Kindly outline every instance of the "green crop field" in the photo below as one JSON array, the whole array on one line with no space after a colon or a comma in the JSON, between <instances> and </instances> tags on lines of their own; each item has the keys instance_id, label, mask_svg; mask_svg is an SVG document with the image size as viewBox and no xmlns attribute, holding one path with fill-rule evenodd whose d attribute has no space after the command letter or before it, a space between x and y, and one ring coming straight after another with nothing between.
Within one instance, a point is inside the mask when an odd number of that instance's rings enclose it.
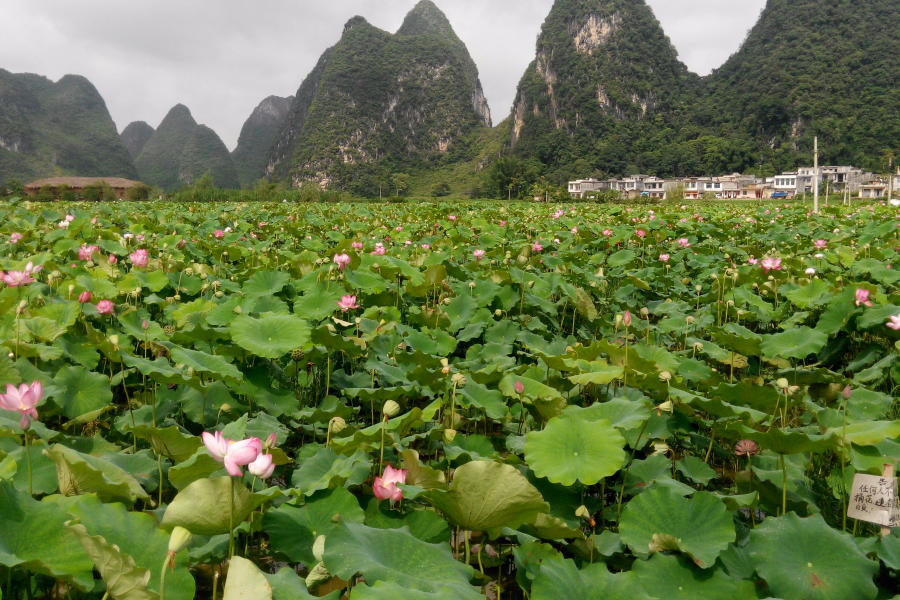
<instances>
[{"instance_id":1,"label":"green crop field","mask_svg":"<svg viewBox=\"0 0 900 600\"><path fill-rule=\"evenodd\" d=\"M549 205L488 202L401 204L203 203L31 204L0 204L0 453L0 596L5 600L46 599L139 600L348 598L352 600L561 599L876 600L900 594L900 537L877 523L891 516L897 481L884 476L877 491L853 489L856 475L881 475L899 460L900 220L897 209L878 203L828 208L813 216L804 205L738 203L643 206ZM866 503L877 492L884 507Z\"/></svg>"}]
</instances>

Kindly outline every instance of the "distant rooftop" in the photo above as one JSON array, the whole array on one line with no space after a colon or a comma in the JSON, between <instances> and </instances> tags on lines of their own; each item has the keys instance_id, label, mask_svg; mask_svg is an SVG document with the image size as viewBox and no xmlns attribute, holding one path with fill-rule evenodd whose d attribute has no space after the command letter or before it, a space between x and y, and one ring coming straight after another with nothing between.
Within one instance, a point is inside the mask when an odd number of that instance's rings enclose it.
<instances>
[{"instance_id":1,"label":"distant rooftop","mask_svg":"<svg viewBox=\"0 0 900 600\"><path fill-rule=\"evenodd\" d=\"M140 185L142 183L122 178L94 177L54 177L33 182L26 185L25 189L39 189L45 186L57 187L62 185L66 185L71 188L83 188L94 184L99 181L105 182L111 187L117 189L121 188L126 189L132 188Z\"/></svg>"}]
</instances>

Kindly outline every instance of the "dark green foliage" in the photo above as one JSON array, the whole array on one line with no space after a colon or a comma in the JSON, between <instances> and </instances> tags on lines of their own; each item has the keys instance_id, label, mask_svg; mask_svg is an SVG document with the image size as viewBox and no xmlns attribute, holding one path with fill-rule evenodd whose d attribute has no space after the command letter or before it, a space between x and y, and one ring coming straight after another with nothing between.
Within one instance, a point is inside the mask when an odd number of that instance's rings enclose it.
<instances>
[{"instance_id":1,"label":"dark green foliage","mask_svg":"<svg viewBox=\"0 0 900 600\"><path fill-rule=\"evenodd\" d=\"M251 187L265 173L265 166L271 150L272 144L279 132L292 105L294 97L283 98L272 96L263 101L253 112L242 128L237 147L231 155L239 176L241 187Z\"/></svg>"},{"instance_id":2,"label":"dark green foliage","mask_svg":"<svg viewBox=\"0 0 900 600\"><path fill-rule=\"evenodd\" d=\"M359 16L348 22L341 41L327 53L299 92L281 135L275 144L270 165L284 163L279 157L293 146L290 173L294 181L313 179L363 195L377 195L379 187L384 188L385 171L413 173L476 157L479 147L465 142L466 138L484 128L490 119L474 62L441 11L427 0L416 6L396 35L375 28ZM281 166L272 173L276 178L284 172Z\"/></svg>"},{"instance_id":3,"label":"dark green foliage","mask_svg":"<svg viewBox=\"0 0 900 600\"><path fill-rule=\"evenodd\" d=\"M98 181L85 187L80 194L80 199L97 202L101 201L106 202L114 202L118 199L114 190L109 184L104 181Z\"/></svg>"},{"instance_id":4,"label":"dark green foliage","mask_svg":"<svg viewBox=\"0 0 900 600\"><path fill-rule=\"evenodd\" d=\"M155 131L148 123L141 121L136 121L128 125L122 132L120 137L133 160L137 159L146 144L150 139Z\"/></svg>"},{"instance_id":5,"label":"dark green foliage","mask_svg":"<svg viewBox=\"0 0 900 600\"><path fill-rule=\"evenodd\" d=\"M178 105L173 107L145 146L136 162L142 180L150 185L157 186L167 191L171 191L183 185L189 185L209 170L216 186L227 188L240 188L237 173L228 150L216 133L207 127L196 123L187 107Z\"/></svg>"},{"instance_id":6,"label":"dark green foliage","mask_svg":"<svg viewBox=\"0 0 900 600\"><path fill-rule=\"evenodd\" d=\"M84 77L67 75L55 83L46 78L31 74L16 74L0 69L0 180L12 177L28 180L60 175L91 176L113 176L134 179L138 176L134 165L118 134L103 99L93 85Z\"/></svg>"},{"instance_id":7,"label":"dark green foliage","mask_svg":"<svg viewBox=\"0 0 900 600\"><path fill-rule=\"evenodd\" d=\"M128 190L126 195L126 199L132 201L145 201L149 199L151 188L143 183Z\"/></svg>"}]
</instances>

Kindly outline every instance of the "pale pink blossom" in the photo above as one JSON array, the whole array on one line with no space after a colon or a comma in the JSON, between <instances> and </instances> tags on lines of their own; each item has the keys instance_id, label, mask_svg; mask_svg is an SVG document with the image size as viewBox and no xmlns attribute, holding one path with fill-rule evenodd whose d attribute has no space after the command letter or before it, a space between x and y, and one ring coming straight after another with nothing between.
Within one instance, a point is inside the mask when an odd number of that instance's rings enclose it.
<instances>
[{"instance_id":1,"label":"pale pink blossom","mask_svg":"<svg viewBox=\"0 0 900 600\"><path fill-rule=\"evenodd\" d=\"M827 247L827 242L823 239L819 239L814 242L814 247L817 249L823 249Z\"/></svg>"},{"instance_id":2,"label":"pale pink blossom","mask_svg":"<svg viewBox=\"0 0 900 600\"><path fill-rule=\"evenodd\" d=\"M7 384L7 394L0 394L0 408L20 413L22 416L20 423L20 427L24 430L30 429L31 419L38 419L38 414L35 407L41 402L43 392L41 381L35 381L29 387L24 384L20 384L18 388L11 384Z\"/></svg>"},{"instance_id":3,"label":"pale pink blossom","mask_svg":"<svg viewBox=\"0 0 900 600\"><path fill-rule=\"evenodd\" d=\"M137 249L131 254L130 254L129 258L134 267L138 267L142 268L147 266L149 259L149 252L145 249Z\"/></svg>"},{"instance_id":4,"label":"pale pink blossom","mask_svg":"<svg viewBox=\"0 0 900 600\"><path fill-rule=\"evenodd\" d=\"M535 252L539 252L543 251L544 247L536 241L533 246L533 251Z\"/></svg>"},{"instance_id":5,"label":"pale pink blossom","mask_svg":"<svg viewBox=\"0 0 900 600\"><path fill-rule=\"evenodd\" d=\"M364 245L360 242L353 242L352 245L353 249L358 250L362 250Z\"/></svg>"},{"instance_id":6,"label":"pale pink blossom","mask_svg":"<svg viewBox=\"0 0 900 600\"><path fill-rule=\"evenodd\" d=\"M94 245L90 245L83 244L79 250L79 259L83 261L89 261L93 259L93 254L99 250L99 247Z\"/></svg>"},{"instance_id":7,"label":"pale pink blossom","mask_svg":"<svg viewBox=\"0 0 900 600\"><path fill-rule=\"evenodd\" d=\"M112 301L108 300L101 300L96 307L99 314L104 315L109 315L115 313L115 306Z\"/></svg>"},{"instance_id":8,"label":"pale pink blossom","mask_svg":"<svg viewBox=\"0 0 900 600\"><path fill-rule=\"evenodd\" d=\"M678 243L679 247L684 248L689 248L691 245L688 239L686 238L679 238Z\"/></svg>"},{"instance_id":9,"label":"pale pink blossom","mask_svg":"<svg viewBox=\"0 0 900 600\"><path fill-rule=\"evenodd\" d=\"M11 271L2 275L2 282L11 287L18 287L27 285L34 282L36 280L31 277L29 273L22 271Z\"/></svg>"},{"instance_id":10,"label":"pale pink blossom","mask_svg":"<svg viewBox=\"0 0 900 600\"><path fill-rule=\"evenodd\" d=\"M896 331L900 331L900 315L895 316L890 316L889 318L891 322L886 324L887 327L892 329Z\"/></svg>"},{"instance_id":11,"label":"pale pink blossom","mask_svg":"<svg viewBox=\"0 0 900 600\"><path fill-rule=\"evenodd\" d=\"M243 473L240 467L254 462L262 451L262 442L257 438L251 438L237 442L223 437L221 433L217 431L213 434L203 432L202 439L211 456L218 461L224 463L227 472L232 476L241 476Z\"/></svg>"},{"instance_id":12,"label":"pale pink blossom","mask_svg":"<svg viewBox=\"0 0 900 600\"><path fill-rule=\"evenodd\" d=\"M623 317L623 323L626 327L630 327L633 321L632 318L630 311L626 310L626 311Z\"/></svg>"},{"instance_id":13,"label":"pale pink blossom","mask_svg":"<svg viewBox=\"0 0 900 600\"><path fill-rule=\"evenodd\" d=\"M376 477L373 486L373 491L376 497L380 500L384 500L388 499L392 502L398 502L402 500L403 496L403 492L397 486L397 484L406 484L407 471L393 468L392 466L388 465L385 470L383 477Z\"/></svg>"},{"instance_id":14,"label":"pale pink blossom","mask_svg":"<svg viewBox=\"0 0 900 600\"><path fill-rule=\"evenodd\" d=\"M870 296L870 291L865 289L857 289L855 295L855 305L857 306L864 305L868 307L872 307L873 305L869 298Z\"/></svg>"},{"instance_id":15,"label":"pale pink blossom","mask_svg":"<svg viewBox=\"0 0 900 600\"><path fill-rule=\"evenodd\" d=\"M670 257L670 255L668 254L661 254L659 258L662 262L666 263L669 261Z\"/></svg>"},{"instance_id":16,"label":"pale pink blossom","mask_svg":"<svg viewBox=\"0 0 900 600\"><path fill-rule=\"evenodd\" d=\"M214 233L214 237L218 239L224 238L225 234L225 232L221 230L216 230Z\"/></svg>"},{"instance_id":17,"label":"pale pink blossom","mask_svg":"<svg viewBox=\"0 0 900 600\"><path fill-rule=\"evenodd\" d=\"M72 215L68 215L68 213L65 218L66 221L69 222L73 222L75 219L76 218Z\"/></svg>"},{"instance_id":18,"label":"pale pink blossom","mask_svg":"<svg viewBox=\"0 0 900 600\"><path fill-rule=\"evenodd\" d=\"M378 255L381 256L385 255L386 251L382 244L377 244L375 250L370 254L374 255Z\"/></svg>"},{"instance_id":19,"label":"pale pink blossom","mask_svg":"<svg viewBox=\"0 0 900 600\"><path fill-rule=\"evenodd\" d=\"M350 256L346 254L336 254L333 259L334 263L338 266L339 270L343 272L348 265L350 264L351 260Z\"/></svg>"},{"instance_id":20,"label":"pale pink blossom","mask_svg":"<svg viewBox=\"0 0 900 600\"><path fill-rule=\"evenodd\" d=\"M64 220L58 223L57 226L60 229L67 229L69 226L69 222Z\"/></svg>"},{"instance_id":21,"label":"pale pink blossom","mask_svg":"<svg viewBox=\"0 0 900 600\"><path fill-rule=\"evenodd\" d=\"M772 270L782 270L782 263L781 259L766 258L762 260L761 266L766 274L767 273Z\"/></svg>"},{"instance_id":22,"label":"pale pink blossom","mask_svg":"<svg viewBox=\"0 0 900 600\"><path fill-rule=\"evenodd\" d=\"M638 238L643 239L646 235L646 231L642 230L636 230L636 232L635 233Z\"/></svg>"},{"instance_id":23,"label":"pale pink blossom","mask_svg":"<svg viewBox=\"0 0 900 600\"><path fill-rule=\"evenodd\" d=\"M342 312L345 313L351 310L360 308L357 304L357 297L354 295L345 295L337 303Z\"/></svg>"},{"instance_id":24,"label":"pale pink blossom","mask_svg":"<svg viewBox=\"0 0 900 600\"><path fill-rule=\"evenodd\" d=\"M451 215L448 217L451 222L453 222L457 220L457 217L455 215Z\"/></svg>"},{"instance_id":25,"label":"pale pink blossom","mask_svg":"<svg viewBox=\"0 0 900 600\"><path fill-rule=\"evenodd\" d=\"M23 234L16 232L15 232L10 235L10 243L15 245L16 244L21 240L24 238Z\"/></svg>"},{"instance_id":26,"label":"pale pink blossom","mask_svg":"<svg viewBox=\"0 0 900 600\"><path fill-rule=\"evenodd\" d=\"M573 227L571 231L571 232L573 235L578 233L578 231L577 227Z\"/></svg>"},{"instance_id":27,"label":"pale pink blossom","mask_svg":"<svg viewBox=\"0 0 900 600\"><path fill-rule=\"evenodd\" d=\"M507 225L507 221L503 220L501 220L499 224L500 224L501 227L505 227Z\"/></svg>"},{"instance_id":28,"label":"pale pink blossom","mask_svg":"<svg viewBox=\"0 0 900 600\"><path fill-rule=\"evenodd\" d=\"M609 229L605 229L602 233L605 237L609 237L613 235L613 232Z\"/></svg>"},{"instance_id":29,"label":"pale pink blossom","mask_svg":"<svg viewBox=\"0 0 900 600\"><path fill-rule=\"evenodd\" d=\"M479 261L483 259L485 255L485 251L481 249L478 249L473 252L473 257L477 260Z\"/></svg>"},{"instance_id":30,"label":"pale pink blossom","mask_svg":"<svg viewBox=\"0 0 900 600\"><path fill-rule=\"evenodd\" d=\"M248 465L248 471L255 476L264 480L270 478L274 472L275 468L273 457L271 454L258 454L257 458Z\"/></svg>"}]
</instances>

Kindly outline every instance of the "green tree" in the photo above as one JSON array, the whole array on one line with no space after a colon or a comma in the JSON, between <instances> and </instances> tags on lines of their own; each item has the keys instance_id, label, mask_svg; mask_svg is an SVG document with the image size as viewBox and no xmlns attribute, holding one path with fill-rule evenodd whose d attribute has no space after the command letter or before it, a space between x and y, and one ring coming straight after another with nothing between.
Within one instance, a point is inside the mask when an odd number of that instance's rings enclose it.
<instances>
[{"instance_id":1,"label":"green tree","mask_svg":"<svg viewBox=\"0 0 900 600\"><path fill-rule=\"evenodd\" d=\"M197 190L208 190L212 189L216 187L213 176L211 171L206 171L201 177L197 179L194 183L192 187Z\"/></svg>"},{"instance_id":2,"label":"green tree","mask_svg":"<svg viewBox=\"0 0 900 600\"><path fill-rule=\"evenodd\" d=\"M144 184L140 184L127 190L126 198L131 201L145 201L149 199L151 190L150 187Z\"/></svg>"},{"instance_id":3,"label":"green tree","mask_svg":"<svg viewBox=\"0 0 900 600\"><path fill-rule=\"evenodd\" d=\"M395 191L397 196L401 196L409 190L410 175L403 173L397 173L391 176L391 182Z\"/></svg>"}]
</instances>

